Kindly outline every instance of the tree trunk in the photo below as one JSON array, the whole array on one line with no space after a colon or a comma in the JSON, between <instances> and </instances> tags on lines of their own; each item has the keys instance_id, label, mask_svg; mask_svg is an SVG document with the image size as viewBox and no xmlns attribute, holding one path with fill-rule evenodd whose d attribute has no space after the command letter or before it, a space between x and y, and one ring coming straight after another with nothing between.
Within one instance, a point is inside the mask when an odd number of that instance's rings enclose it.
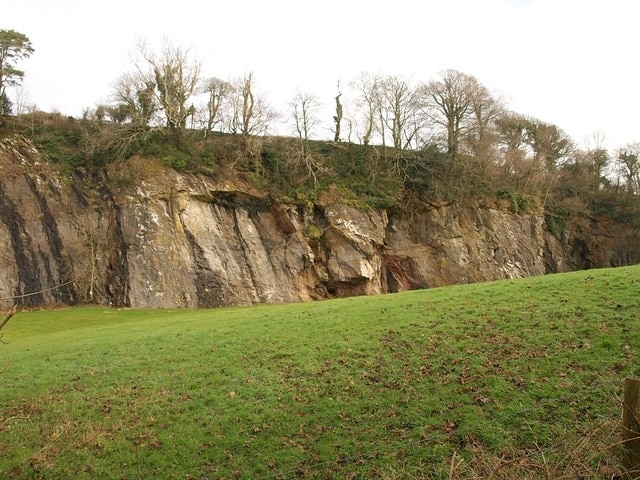
<instances>
[{"instance_id":1,"label":"tree trunk","mask_svg":"<svg viewBox=\"0 0 640 480\"><path fill-rule=\"evenodd\" d=\"M334 117L335 129L334 142L340 142L341 123L343 114L343 108L340 100L341 92L335 97L336 105L336 114Z\"/></svg>"}]
</instances>

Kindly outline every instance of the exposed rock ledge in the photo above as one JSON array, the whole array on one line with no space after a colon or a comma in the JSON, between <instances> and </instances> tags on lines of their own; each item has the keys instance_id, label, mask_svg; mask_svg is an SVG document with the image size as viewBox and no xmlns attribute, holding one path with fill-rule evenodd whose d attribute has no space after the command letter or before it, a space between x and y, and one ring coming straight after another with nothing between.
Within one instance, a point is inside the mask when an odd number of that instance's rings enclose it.
<instances>
[{"instance_id":1,"label":"exposed rock ledge","mask_svg":"<svg viewBox=\"0 0 640 480\"><path fill-rule=\"evenodd\" d=\"M382 293L460 283L520 277L585 268L623 265L640 262L640 234L635 230L603 220L581 218L573 220L559 239L548 231L543 214L515 214L503 209L478 206L463 209L444 205L408 215L391 214L385 211L363 211L342 205L316 205L313 211L277 202L238 182L220 181L204 175L182 174L140 158L113 167L100 178L65 178L53 171L29 142L19 136L0 140L0 299L41 292L17 299L20 303L31 306L56 303L72 304L91 300L111 305L139 307L204 307L272 302L294 302L341 296Z\"/></svg>"}]
</instances>

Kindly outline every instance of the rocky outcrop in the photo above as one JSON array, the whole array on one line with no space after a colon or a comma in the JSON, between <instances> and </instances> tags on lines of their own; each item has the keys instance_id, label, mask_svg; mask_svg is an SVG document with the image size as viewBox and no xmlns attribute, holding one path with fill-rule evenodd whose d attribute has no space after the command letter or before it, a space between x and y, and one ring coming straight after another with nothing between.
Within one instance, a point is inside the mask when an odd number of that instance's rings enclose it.
<instances>
[{"instance_id":1,"label":"rocky outcrop","mask_svg":"<svg viewBox=\"0 0 640 480\"><path fill-rule=\"evenodd\" d=\"M520 277L585 268L625 265L640 262L640 238L639 231L601 219L577 218L553 236L543 214L514 214L496 205L461 208L451 205L434 205L410 215L373 210L363 211L344 205L325 203L304 207L281 203L238 181L193 174L181 174L146 159L136 158L114 165L95 178L77 173L66 177L52 169L29 142L20 136L0 140L0 296L4 304L16 301L27 306L89 302L136 307L205 307L259 303L296 302L340 296L375 294L451 284Z\"/></svg>"}]
</instances>

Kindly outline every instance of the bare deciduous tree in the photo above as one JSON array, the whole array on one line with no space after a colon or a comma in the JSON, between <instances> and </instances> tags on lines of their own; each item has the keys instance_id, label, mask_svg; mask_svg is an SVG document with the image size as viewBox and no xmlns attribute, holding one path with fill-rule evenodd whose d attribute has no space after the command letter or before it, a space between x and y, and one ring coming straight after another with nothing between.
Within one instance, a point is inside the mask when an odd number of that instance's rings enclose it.
<instances>
[{"instance_id":1,"label":"bare deciduous tree","mask_svg":"<svg viewBox=\"0 0 640 480\"><path fill-rule=\"evenodd\" d=\"M157 119L158 107L155 94L155 83L147 77L143 76L140 72L130 72L122 75L114 85L110 104L100 108L116 124L109 128L100 129L97 135L91 135L87 140L87 147L90 154L100 151L113 150L117 157L124 157L147 141L154 129L159 128Z\"/></svg>"},{"instance_id":2,"label":"bare deciduous tree","mask_svg":"<svg viewBox=\"0 0 640 480\"><path fill-rule=\"evenodd\" d=\"M517 113L508 112L497 119L496 123L498 130L499 140L508 150L515 150L519 149L525 144L526 138L527 118Z\"/></svg>"},{"instance_id":3,"label":"bare deciduous tree","mask_svg":"<svg viewBox=\"0 0 640 480\"><path fill-rule=\"evenodd\" d=\"M623 180L624 180L627 191L631 194L640 194L640 143L631 143L619 149L616 154L616 162L619 173Z\"/></svg>"},{"instance_id":4,"label":"bare deciduous tree","mask_svg":"<svg viewBox=\"0 0 640 480\"><path fill-rule=\"evenodd\" d=\"M221 122L220 114L223 103L231 93L233 88L230 82L214 77L206 80L202 86L202 92L207 95L206 114L206 125L205 134L212 131L215 126Z\"/></svg>"},{"instance_id":5,"label":"bare deciduous tree","mask_svg":"<svg viewBox=\"0 0 640 480\"><path fill-rule=\"evenodd\" d=\"M191 60L189 52L165 42L160 54L149 51L143 42L138 45L140 57L135 63L135 68L130 72L123 74L114 86L110 105L105 107L105 113L119 126L109 129L104 129L98 137L90 141L95 149L114 149L117 155L125 155L137 146L148 140L150 133L164 125L169 129L172 139L176 144L180 143L182 134L187 124L187 119L196 112L192 102L197 92L200 68L199 63Z\"/></svg>"},{"instance_id":6,"label":"bare deciduous tree","mask_svg":"<svg viewBox=\"0 0 640 480\"><path fill-rule=\"evenodd\" d=\"M249 135L254 117L254 109L256 104L256 100L254 92L254 85L253 72L249 72L244 78L243 82L240 89L242 98L242 135L245 136Z\"/></svg>"},{"instance_id":7,"label":"bare deciduous tree","mask_svg":"<svg viewBox=\"0 0 640 480\"><path fill-rule=\"evenodd\" d=\"M599 191L602 184L610 184L610 180L606 177L609 164L611 160L609 153L604 145L605 139L604 134L595 132L587 140L587 148L583 151L577 151L574 155L576 163L581 163L587 169L589 176L587 182L594 191Z\"/></svg>"},{"instance_id":8,"label":"bare deciduous tree","mask_svg":"<svg viewBox=\"0 0 640 480\"><path fill-rule=\"evenodd\" d=\"M475 157L483 161L488 160L497 142L497 121L505 114L505 109L503 101L491 94L485 86L476 81L475 85L472 85L472 89L470 98L471 104L472 119L466 137L466 141Z\"/></svg>"},{"instance_id":9,"label":"bare deciduous tree","mask_svg":"<svg viewBox=\"0 0 640 480\"><path fill-rule=\"evenodd\" d=\"M549 171L553 171L557 166L558 162L567 157L573 149L573 143L570 138L565 132L555 125L546 123L536 119L530 119L527 123L527 129L526 140L533 151L535 162Z\"/></svg>"},{"instance_id":10,"label":"bare deciduous tree","mask_svg":"<svg viewBox=\"0 0 640 480\"><path fill-rule=\"evenodd\" d=\"M339 142L341 133L341 124L343 116L343 106L340 100L342 93L340 87L340 82L338 82L338 94L335 98L336 109L333 119L335 127L334 132L334 142Z\"/></svg>"},{"instance_id":11,"label":"bare deciduous tree","mask_svg":"<svg viewBox=\"0 0 640 480\"><path fill-rule=\"evenodd\" d=\"M318 123L318 119L316 113L320 105L317 99L313 94L305 93L297 93L290 105L291 109L291 116L294 123L295 132L300 140L306 143L309 139L312 131Z\"/></svg>"},{"instance_id":12,"label":"bare deciduous tree","mask_svg":"<svg viewBox=\"0 0 640 480\"><path fill-rule=\"evenodd\" d=\"M503 155L506 174L515 175L514 183L520 180L524 183L519 187L524 188L530 185L535 186L544 180L548 183L557 180L553 173L561 162L569 159L574 149L573 143L568 135L555 125L546 123L539 120L512 113L507 113L499 117L495 123L499 142L503 147Z\"/></svg>"},{"instance_id":13,"label":"bare deciduous tree","mask_svg":"<svg viewBox=\"0 0 640 480\"><path fill-rule=\"evenodd\" d=\"M16 116L20 116L26 114L32 106L29 93L22 84L15 88L15 101L14 108Z\"/></svg>"},{"instance_id":14,"label":"bare deciduous tree","mask_svg":"<svg viewBox=\"0 0 640 480\"><path fill-rule=\"evenodd\" d=\"M166 43L159 55L149 52L143 44L140 48L141 53L152 71L148 73L142 72L147 84L155 83L155 91L159 107L162 111L167 125L171 130L178 131L184 130L188 117L194 113L194 108L191 102L200 80L200 63L190 59L190 51Z\"/></svg>"},{"instance_id":15,"label":"bare deciduous tree","mask_svg":"<svg viewBox=\"0 0 640 480\"><path fill-rule=\"evenodd\" d=\"M262 96L256 93L255 88L255 82L252 71L240 79L232 82L232 87L229 93L229 101L226 106L223 117L223 122L227 130L231 133L235 134L239 133L246 137L250 135L261 135L267 132L271 124L278 116Z\"/></svg>"},{"instance_id":16,"label":"bare deciduous tree","mask_svg":"<svg viewBox=\"0 0 640 480\"><path fill-rule=\"evenodd\" d=\"M381 127L390 133L394 148L403 150L409 148L417 138L422 126L421 104L419 92L405 80L395 76L389 76L379 81L379 96L380 100L379 109L380 123Z\"/></svg>"},{"instance_id":17,"label":"bare deciduous tree","mask_svg":"<svg viewBox=\"0 0 640 480\"><path fill-rule=\"evenodd\" d=\"M112 96L112 106L108 108L108 112L112 119L118 123L122 123L127 120L138 126L148 126L151 122L158 109L155 96L155 82L136 72L130 72L122 75L114 86L114 90Z\"/></svg>"},{"instance_id":18,"label":"bare deciduous tree","mask_svg":"<svg viewBox=\"0 0 640 480\"><path fill-rule=\"evenodd\" d=\"M360 117L357 122L359 124L358 135L365 147L369 145L376 128L376 124L380 107L380 86L381 80L379 76L363 72L358 79L353 82L354 87L359 93L356 103L356 107L360 113Z\"/></svg>"},{"instance_id":19,"label":"bare deciduous tree","mask_svg":"<svg viewBox=\"0 0 640 480\"><path fill-rule=\"evenodd\" d=\"M473 109L473 93L477 88L478 82L474 77L455 70L445 70L439 80L432 81L425 85L421 90L425 98L426 112L435 125L440 126L444 131L447 154L454 160L459 151L463 134L469 131L471 120L474 114Z\"/></svg>"},{"instance_id":20,"label":"bare deciduous tree","mask_svg":"<svg viewBox=\"0 0 640 480\"><path fill-rule=\"evenodd\" d=\"M323 162L321 156L313 154L309 146L309 140L312 132L318 122L317 111L320 105L317 99L314 95L307 93L298 93L290 103L291 113L291 117L294 123L294 128L299 140L299 146L298 150L289 155L296 169L303 165L306 171L306 176L312 178L314 185L316 185L318 172L323 169Z\"/></svg>"}]
</instances>

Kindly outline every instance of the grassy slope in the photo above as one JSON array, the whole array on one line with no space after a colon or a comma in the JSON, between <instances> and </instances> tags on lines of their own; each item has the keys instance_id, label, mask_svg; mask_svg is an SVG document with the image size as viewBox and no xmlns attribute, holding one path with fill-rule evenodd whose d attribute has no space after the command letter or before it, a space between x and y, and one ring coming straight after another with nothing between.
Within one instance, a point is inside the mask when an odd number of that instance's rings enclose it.
<instances>
[{"instance_id":1,"label":"grassy slope","mask_svg":"<svg viewBox=\"0 0 640 480\"><path fill-rule=\"evenodd\" d=\"M384 295L305 304L202 310L111 310L103 308L81 308L17 314L4 329L0 352L0 478L297 478L419 478L449 474L448 460L455 450L467 458L479 448L494 455L519 451L544 452L548 457L604 420L617 421L621 411L616 399L622 377L640 374L637 352L640 348L640 266Z\"/></svg>"}]
</instances>

